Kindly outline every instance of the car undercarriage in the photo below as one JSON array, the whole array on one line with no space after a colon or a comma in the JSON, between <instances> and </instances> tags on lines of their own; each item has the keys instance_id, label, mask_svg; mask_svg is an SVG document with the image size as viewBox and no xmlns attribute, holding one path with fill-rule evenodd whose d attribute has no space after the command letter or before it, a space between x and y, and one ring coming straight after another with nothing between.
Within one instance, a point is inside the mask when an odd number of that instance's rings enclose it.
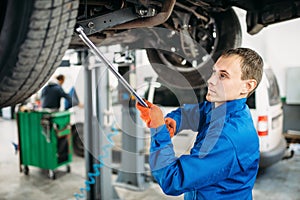
<instances>
[{"instance_id":1,"label":"car undercarriage","mask_svg":"<svg viewBox=\"0 0 300 200\"><path fill-rule=\"evenodd\" d=\"M256 34L265 27L272 24L300 17L300 1L268 0L261 1L255 0L226 0L222 1L212 0L169 0L165 1L155 0L82 0L78 1L74 0L59 1L51 0L44 1L38 0L19 1L15 0L3 0L0 4L0 107L14 105L25 100L42 87L60 64L65 51L69 49L79 49L86 48L73 30L78 26L82 26L85 32L93 42L100 46L104 45L119 44L134 49L146 49L149 60L153 68L165 83L178 88L200 88L205 86L212 62L216 60L225 49L241 46L241 30L240 23L233 7L237 7L243 9L247 12L246 17L247 30L249 34Z\"/></svg>"}]
</instances>

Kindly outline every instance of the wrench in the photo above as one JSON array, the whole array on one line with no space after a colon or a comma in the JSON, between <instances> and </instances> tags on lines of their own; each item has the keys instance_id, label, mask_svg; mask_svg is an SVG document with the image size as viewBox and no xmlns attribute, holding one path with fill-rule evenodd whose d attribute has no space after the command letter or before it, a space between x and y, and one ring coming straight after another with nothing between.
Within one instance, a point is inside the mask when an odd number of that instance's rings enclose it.
<instances>
[{"instance_id":1,"label":"wrench","mask_svg":"<svg viewBox=\"0 0 300 200\"><path fill-rule=\"evenodd\" d=\"M92 51L95 55L99 58L108 66L111 71L129 92L135 96L139 103L145 107L149 107L148 106L146 103L137 93L131 86L122 76L114 67L112 63L102 54L99 50L91 41L84 32L83 30L84 30L80 25L77 29L76 27L76 32L77 32L79 36L83 41Z\"/></svg>"}]
</instances>

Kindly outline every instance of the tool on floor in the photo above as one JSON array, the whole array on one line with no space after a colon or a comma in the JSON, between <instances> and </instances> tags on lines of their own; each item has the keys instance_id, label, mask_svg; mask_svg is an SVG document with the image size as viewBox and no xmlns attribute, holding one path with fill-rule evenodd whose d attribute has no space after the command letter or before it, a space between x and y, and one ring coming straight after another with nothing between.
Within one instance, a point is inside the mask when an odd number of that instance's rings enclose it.
<instances>
[{"instance_id":1,"label":"tool on floor","mask_svg":"<svg viewBox=\"0 0 300 200\"><path fill-rule=\"evenodd\" d=\"M76 27L76 32L77 32L79 36L87 46L91 49L93 53L97 56L104 62L123 85L129 92L135 96L139 103L145 107L149 107L148 106L145 102L137 93L131 86L122 76L114 67L112 63L102 54L99 50L89 39L86 35L83 30L84 30L80 25L77 29Z\"/></svg>"}]
</instances>

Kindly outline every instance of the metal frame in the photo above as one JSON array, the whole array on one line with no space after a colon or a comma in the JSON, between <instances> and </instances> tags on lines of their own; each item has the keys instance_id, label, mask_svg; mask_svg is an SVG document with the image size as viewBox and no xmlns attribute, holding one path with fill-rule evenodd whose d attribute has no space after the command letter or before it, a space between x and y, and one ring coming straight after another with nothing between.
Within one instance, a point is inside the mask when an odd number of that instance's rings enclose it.
<instances>
[{"instance_id":1,"label":"metal frame","mask_svg":"<svg viewBox=\"0 0 300 200\"><path fill-rule=\"evenodd\" d=\"M103 31L105 29L134 20L140 18L140 16L134 12L132 8L127 8L119 10L110 13L96 17L89 19L81 20L77 22L77 25L82 26L86 34L89 35L99 32Z\"/></svg>"},{"instance_id":2,"label":"metal frame","mask_svg":"<svg viewBox=\"0 0 300 200\"><path fill-rule=\"evenodd\" d=\"M85 110L84 137L85 153L86 176L89 180L88 173L94 172L93 164L98 163L99 165L99 161L97 158L101 155L107 154L104 165L100 169L100 175L95 177L95 184L91 184L86 196L88 200L103 199L119 199L116 192L112 186L111 177L112 173L112 169L109 167L111 163L111 151L103 152L102 147L109 143L106 138L105 133L110 131L110 128L108 124L106 124L103 113L106 113L108 106L108 94L107 85L99 84L99 78L106 79L103 81L107 81L108 76L102 76L103 72L107 71L105 66L99 62L93 64L92 69L89 61L88 52L84 50L82 58L84 58L83 64L84 68L85 102L84 100Z\"/></svg>"},{"instance_id":3,"label":"metal frame","mask_svg":"<svg viewBox=\"0 0 300 200\"><path fill-rule=\"evenodd\" d=\"M84 98L85 112L84 137L85 153L86 175L87 179L89 178L87 173L94 172L93 166L95 163L99 163L97 156L106 154L104 166L100 168L100 176L95 177L95 184L90 184L90 189L87 193L87 200L102 199L119 199L114 187L112 186L119 186L134 190L144 190L148 186L145 174L145 165L143 128L141 119L139 118L139 114L134 107L129 107L125 103L122 109L122 134L122 157L118 177L116 183L112 184L111 151L107 152L103 152L103 147L109 143L106 133L111 132L111 124L107 123L109 116L109 103L110 100L108 88L108 70L104 63L98 61L94 63L89 63L88 51L84 51L82 54L84 70L85 100ZM127 97L130 97L128 90L124 89L120 92L128 93ZM134 113L134 122L129 114L130 112Z\"/></svg>"},{"instance_id":4,"label":"metal frame","mask_svg":"<svg viewBox=\"0 0 300 200\"><path fill-rule=\"evenodd\" d=\"M149 185L146 183L145 168L145 151L143 123L140 118L138 112L135 107L135 101L132 101L131 105L128 106L128 102L130 102L130 94L121 84L119 87L119 91L121 97L128 97L128 99L121 99L122 107L122 141L121 164L120 169L118 175L117 181L115 184L121 187L133 190L143 190ZM128 68L128 73L125 78L131 85L135 85L136 80L130 80L130 77L135 77L128 75L134 73L135 75L135 63L122 65L123 68L126 67Z\"/></svg>"}]
</instances>

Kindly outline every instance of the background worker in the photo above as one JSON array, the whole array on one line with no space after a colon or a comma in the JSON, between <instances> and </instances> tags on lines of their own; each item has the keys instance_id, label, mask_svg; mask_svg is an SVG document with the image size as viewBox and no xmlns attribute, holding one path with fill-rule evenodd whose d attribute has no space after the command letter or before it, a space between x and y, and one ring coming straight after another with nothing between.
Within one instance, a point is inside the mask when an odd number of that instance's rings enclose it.
<instances>
[{"instance_id":1,"label":"background worker","mask_svg":"<svg viewBox=\"0 0 300 200\"><path fill-rule=\"evenodd\" d=\"M148 102L149 108L142 107L139 103L137 106L141 113L141 118L145 121L151 132L150 157L149 163L151 168L152 174L164 192L169 195L179 195L184 193L184 199L207 199L212 200L223 199L252 199L252 190L255 182L258 169L259 159L259 144L258 137L251 116L248 106L246 104L246 98L251 94L261 81L263 70L263 60L257 53L250 49L246 48L229 49L222 54L213 67L213 72L208 81L208 92L206 96L207 101L198 104L190 105L186 105L168 114L165 119L159 107ZM189 155L175 156L171 140L171 136L185 129L190 129L198 132L194 145Z\"/></svg>"},{"instance_id":2,"label":"background worker","mask_svg":"<svg viewBox=\"0 0 300 200\"><path fill-rule=\"evenodd\" d=\"M46 86L43 88L41 96L42 108L48 108L56 110L59 110L61 104L61 98L65 98L68 102L70 104L72 104L72 99L70 95L64 92L62 86L65 80L65 76L60 74L60 75L57 76L55 81L50 81L47 86Z\"/></svg>"}]
</instances>

